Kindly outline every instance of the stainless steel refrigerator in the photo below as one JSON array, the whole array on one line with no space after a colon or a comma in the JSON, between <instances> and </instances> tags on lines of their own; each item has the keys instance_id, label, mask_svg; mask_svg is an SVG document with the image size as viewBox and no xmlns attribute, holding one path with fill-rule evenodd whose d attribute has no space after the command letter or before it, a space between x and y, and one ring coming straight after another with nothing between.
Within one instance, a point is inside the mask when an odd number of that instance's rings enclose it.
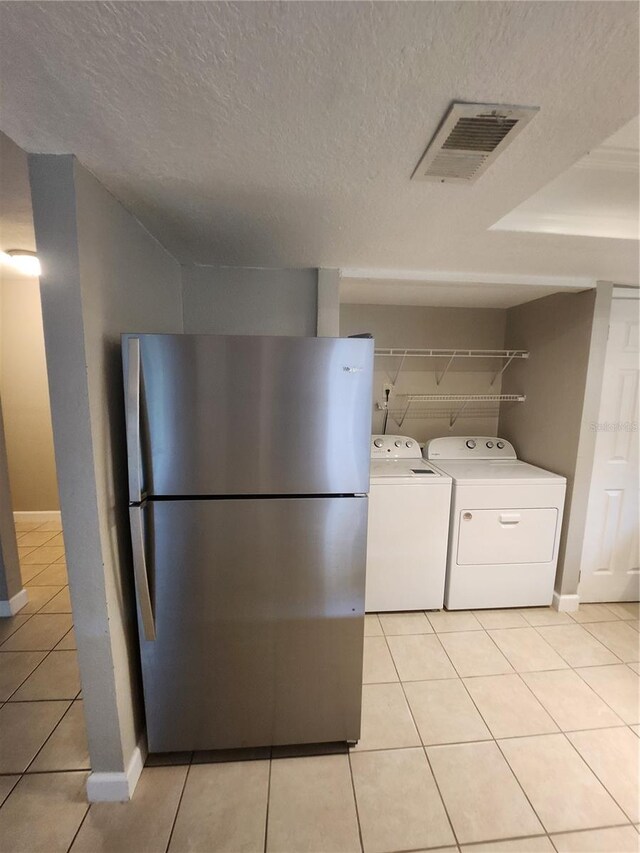
<instances>
[{"instance_id":1,"label":"stainless steel refrigerator","mask_svg":"<svg viewBox=\"0 0 640 853\"><path fill-rule=\"evenodd\" d=\"M334 741L357 741L360 731L361 691L373 340L357 339L145 334L123 336L130 513L148 743L150 751L177 751Z\"/></svg>"}]
</instances>

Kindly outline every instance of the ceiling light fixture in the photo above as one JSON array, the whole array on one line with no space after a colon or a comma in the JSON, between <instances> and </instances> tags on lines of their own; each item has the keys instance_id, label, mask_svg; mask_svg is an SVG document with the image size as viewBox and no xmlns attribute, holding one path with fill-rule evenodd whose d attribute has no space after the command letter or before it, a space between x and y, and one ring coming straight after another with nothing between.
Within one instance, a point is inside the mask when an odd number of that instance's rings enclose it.
<instances>
[{"instance_id":1,"label":"ceiling light fixture","mask_svg":"<svg viewBox=\"0 0 640 853\"><path fill-rule=\"evenodd\" d=\"M8 257L8 262L17 270L25 275L34 276L39 276L41 273L41 267L36 252L20 249L8 249L3 254Z\"/></svg>"}]
</instances>

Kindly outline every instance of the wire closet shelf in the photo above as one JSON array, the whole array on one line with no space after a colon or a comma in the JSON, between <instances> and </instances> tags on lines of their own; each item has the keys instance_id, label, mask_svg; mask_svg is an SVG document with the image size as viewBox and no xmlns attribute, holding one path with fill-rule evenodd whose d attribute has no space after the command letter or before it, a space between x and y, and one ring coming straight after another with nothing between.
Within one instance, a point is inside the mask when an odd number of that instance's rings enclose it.
<instances>
[{"instance_id":1,"label":"wire closet shelf","mask_svg":"<svg viewBox=\"0 0 640 853\"><path fill-rule=\"evenodd\" d=\"M434 348L375 348L375 356L400 360L391 377L391 387L395 389L398 379L407 359L423 358L444 360L444 367L435 374L436 386L440 386L455 359L487 359L501 362L497 368L493 371L490 386L494 385L497 379L503 375L514 359L529 359L529 351L520 349L490 350L450 348L446 349ZM447 406L446 412L449 417L450 429L463 412L471 414L468 404L477 404L480 411L486 411L486 404L498 404L504 402L525 402L526 396L519 394L396 394L396 399L405 404L391 409L387 403L377 407L388 410L400 428L407 417L422 417L435 416L437 411L430 407L426 409L413 407L417 403L429 404L440 403L444 405L454 403L460 404L454 408Z\"/></svg>"},{"instance_id":2,"label":"wire closet shelf","mask_svg":"<svg viewBox=\"0 0 640 853\"><path fill-rule=\"evenodd\" d=\"M374 352L376 356L401 359L400 360L391 384L395 386L407 358L442 358L447 359L446 365L439 375L436 375L436 384L439 386L456 358L466 358L500 359L504 362L495 373L489 384L493 385L498 377L502 375L514 359L525 359L529 357L529 351L517 349L499 350L462 349L405 348L376 348Z\"/></svg>"},{"instance_id":3,"label":"wire closet shelf","mask_svg":"<svg viewBox=\"0 0 640 853\"><path fill-rule=\"evenodd\" d=\"M421 410L412 410L412 403L460 403L456 410L450 413L449 427L452 427L465 409L469 403L482 403L521 402L526 401L526 396L519 394L408 394L397 396L405 400L405 407L398 410L399 416L394 418L400 428L407 416L424 417L429 414Z\"/></svg>"}]
</instances>

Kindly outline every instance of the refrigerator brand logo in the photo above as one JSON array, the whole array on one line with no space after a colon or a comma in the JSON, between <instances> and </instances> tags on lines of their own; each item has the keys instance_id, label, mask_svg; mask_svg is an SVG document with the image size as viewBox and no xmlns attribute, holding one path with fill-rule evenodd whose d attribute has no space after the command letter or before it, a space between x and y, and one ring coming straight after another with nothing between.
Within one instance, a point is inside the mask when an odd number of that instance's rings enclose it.
<instances>
[{"instance_id":1,"label":"refrigerator brand logo","mask_svg":"<svg viewBox=\"0 0 640 853\"><path fill-rule=\"evenodd\" d=\"M362 372L364 368L357 366L350 366L346 365L344 366L343 367L343 371L349 373L355 373Z\"/></svg>"}]
</instances>

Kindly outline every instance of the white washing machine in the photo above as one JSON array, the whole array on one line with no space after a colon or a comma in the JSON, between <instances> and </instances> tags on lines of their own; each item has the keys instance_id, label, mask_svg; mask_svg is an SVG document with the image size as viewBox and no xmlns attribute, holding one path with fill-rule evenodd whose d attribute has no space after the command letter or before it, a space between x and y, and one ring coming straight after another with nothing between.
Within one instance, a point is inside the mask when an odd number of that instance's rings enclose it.
<instances>
[{"instance_id":1,"label":"white washing machine","mask_svg":"<svg viewBox=\"0 0 640 853\"><path fill-rule=\"evenodd\" d=\"M424 460L418 442L409 437L393 435L372 435L365 610L369 612L440 609L443 603L451 489L451 478Z\"/></svg>"},{"instance_id":2,"label":"white washing machine","mask_svg":"<svg viewBox=\"0 0 640 853\"><path fill-rule=\"evenodd\" d=\"M518 460L511 442L495 437L460 436L431 439L426 446L423 454L429 462L436 461L439 468L453 478L447 574L444 603L447 610L539 606L549 605L552 601L566 486L566 478Z\"/></svg>"}]
</instances>

